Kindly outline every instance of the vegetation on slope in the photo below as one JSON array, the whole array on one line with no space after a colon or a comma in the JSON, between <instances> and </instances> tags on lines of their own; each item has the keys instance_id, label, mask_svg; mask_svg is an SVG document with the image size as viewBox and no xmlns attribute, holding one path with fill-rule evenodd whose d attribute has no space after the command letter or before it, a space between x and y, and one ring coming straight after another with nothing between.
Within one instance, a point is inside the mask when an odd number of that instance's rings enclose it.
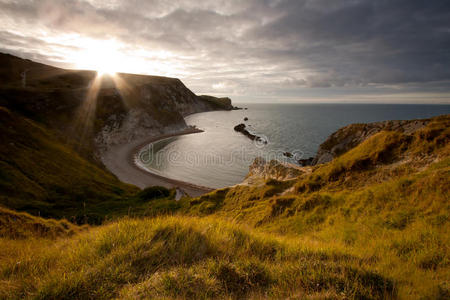
<instances>
[{"instance_id":1,"label":"vegetation on slope","mask_svg":"<svg viewBox=\"0 0 450 300\"><path fill-rule=\"evenodd\" d=\"M193 105L198 98L177 79L155 76L148 76L129 74L118 74L113 78L106 76L99 78L95 71L66 70L41 64L0 53L0 78L5 78L0 83L0 105L11 111L34 121L57 134L75 149L77 153L91 161L95 162L94 154L97 149L94 140L105 126L120 127L130 110L134 109L144 113L142 118L151 118L154 122L154 130L158 130L166 126L185 124L177 101L185 102L187 108ZM22 80L24 72L26 72L26 80Z\"/></svg>"},{"instance_id":2,"label":"vegetation on slope","mask_svg":"<svg viewBox=\"0 0 450 300\"><path fill-rule=\"evenodd\" d=\"M77 153L91 161L96 162L95 154L100 147L106 147L116 139L123 143L133 137L143 138L147 135L157 135L164 132L167 127L182 129L186 127L183 116L197 112L216 110L232 110L230 98L219 98L211 97L207 100L194 94L179 79L165 77L118 73L112 77L106 76L98 77L96 71L67 70L37 63L7 54L0 53L0 106L36 122L58 135L74 148Z\"/></svg>"},{"instance_id":3,"label":"vegetation on slope","mask_svg":"<svg viewBox=\"0 0 450 300\"><path fill-rule=\"evenodd\" d=\"M186 198L175 202L175 191L153 186L142 191L120 182L92 160L92 145L87 144L80 150L75 147L79 131L69 131L74 114L86 91L85 86L93 72L71 72L9 57L3 65L11 67L12 75L0 70L0 78L5 78L0 91L0 123L0 172L0 205L34 214L34 216L0 207L0 298L77 299L104 298L146 299L163 298L358 298L369 299L392 298L450 298L449 271L450 266L448 225L450 212L449 198L450 174L450 116L435 118L413 134L392 130L380 131L328 163L309 168L296 179L284 180L269 179L258 183L221 189L194 199ZM98 98L94 131L104 126L111 115L120 115L127 109L111 88L105 88ZM153 78L154 85L143 90L157 96L148 106L163 124L181 116L172 106L162 107L168 78ZM36 70L30 72L27 87L22 87L21 70L37 66ZM78 226L65 220L44 219L35 215L60 219L64 217L75 223L104 223L98 227ZM148 79L144 76L124 75L139 85ZM134 100L131 90L128 100ZM117 218L126 215L132 218Z\"/></svg>"},{"instance_id":4,"label":"vegetation on slope","mask_svg":"<svg viewBox=\"0 0 450 300\"><path fill-rule=\"evenodd\" d=\"M211 219L186 218L181 216L140 220L126 219L79 234L76 238L61 240L55 244L32 242L0 239L0 244L3 254L0 258L0 297L9 298L62 299L72 298L81 299L104 299L116 297L123 299L185 298L214 298L271 297L276 298L292 296L299 297L308 296L338 298L395 298L395 288L391 279L379 275L364 268L370 263L353 256L326 250L315 250L295 239L283 239L245 229L229 223Z\"/></svg>"},{"instance_id":5,"label":"vegetation on slope","mask_svg":"<svg viewBox=\"0 0 450 300\"><path fill-rule=\"evenodd\" d=\"M343 154L329 163L316 166L294 181L283 181L269 180L261 186L245 185L219 190L195 199L185 201L185 212L192 214L209 214L247 224L264 231L300 238L304 241L314 241L318 247L341 249L345 252L373 262L373 268L385 276L392 276L402 298L421 297L444 298L449 296L448 273L450 258L448 248L450 237L448 230L450 211L449 201L450 197L450 115L433 119L426 127L409 136L395 131L381 131L351 150Z\"/></svg>"},{"instance_id":6,"label":"vegetation on slope","mask_svg":"<svg viewBox=\"0 0 450 300\"><path fill-rule=\"evenodd\" d=\"M213 109L214 105L209 105L186 88L180 80L173 78L127 74L118 74L115 78L103 77L99 78L94 71L65 70L37 63L10 55L0 53L0 129L0 137L2 144L0 151L0 205L13 209L47 217L65 218L78 223L100 223L106 216L123 215L126 211L141 210L143 202L136 194L138 189L119 181L99 163L97 154L111 143L122 142L131 138L137 132L142 135L156 135L167 126L182 128L185 124L183 115L197 111ZM118 130L125 119L129 122L126 130ZM127 114L133 109L133 117Z\"/></svg>"},{"instance_id":7,"label":"vegetation on slope","mask_svg":"<svg viewBox=\"0 0 450 300\"><path fill-rule=\"evenodd\" d=\"M4 108L0 108L0 138L3 144L0 150L1 163L0 174L0 185L2 192L0 196L0 203L5 206L16 210L25 211L47 217L62 217L79 219L88 216L92 219L104 215L103 211L109 206L113 207L118 205L124 198L129 197L137 192L137 188L120 182L116 177L83 158L68 146L63 143L49 130Z\"/></svg>"},{"instance_id":8,"label":"vegetation on slope","mask_svg":"<svg viewBox=\"0 0 450 300\"><path fill-rule=\"evenodd\" d=\"M450 237L448 233L450 172L449 141L450 116L433 119L426 127L411 136L391 131L382 131L327 164L316 166L296 179L283 181L269 179L258 185L242 185L219 190L195 199L185 198L175 202L173 191L155 187L131 195L126 205L133 208L129 216L154 216L162 214L176 214L170 217L120 219L85 231L77 229L74 237L69 229L52 243L47 240L55 235L37 234L24 224L43 223L43 219L27 216L16 224L29 234L4 234L0 241L0 298L77 299L102 298L146 299L163 298L358 298L369 299L392 298L449 298L448 278ZM54 226L65 226L54 221L48 221ZM203 217L188 217L181 214L195 215Z\"/></svg>"},{"instance_id":9,"label":"vegetation on slope","mask_svg":"<svg viewBox=\"0 0 450 300\"><path fill-rule=\"evenodd\" d=\"M20 213L0 207L0 238L16 239L35 238L55 238L65 236L71 236L79 231L88 228L74 225L66 220L45 219L40 217L36 217L26 213Z\"/></svg>"},{"instance_id":10,"label":"vegetation on slope","mask_svg":"<svg viewBox=\"0 0 450 300\"><path fill-rule=\"evenodd\" d=\"M60 140L56 134L32 121L0 107L0 138L3 144L0 150L0 187L2 191L0 195L0 204L11 209L27 212L49 218L66 218L72 222L79 223L101 223L106 218L127 215L154 215L155 211L162 212L168 212L178 208L173 205L175 196L175 190L170 191L161 187L152 187L141 191L136 187L121 182L113 175L91 162L82 157L69 146ZM154 198L160 201L154 202Z\"/></svg>"}]
</instances>

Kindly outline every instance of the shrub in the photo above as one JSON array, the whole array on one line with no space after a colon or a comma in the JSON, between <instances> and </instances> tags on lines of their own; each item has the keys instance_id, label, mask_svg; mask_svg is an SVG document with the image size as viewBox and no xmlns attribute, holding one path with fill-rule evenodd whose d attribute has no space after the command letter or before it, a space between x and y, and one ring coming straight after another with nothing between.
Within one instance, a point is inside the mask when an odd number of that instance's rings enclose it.
<instances>
[{"instance_id":1,"label":"shrub","mask_svg":"<svg viewBox=\"0 0 450 300\"><path fill-rule=\"evenodd\" d=\"M170 195L170 190L164 187L160 186L154 186L146 188L138 193L137 196L140 200L145 201L149 201L155 199L167 197Z\"/></svg>"}]
</instances>

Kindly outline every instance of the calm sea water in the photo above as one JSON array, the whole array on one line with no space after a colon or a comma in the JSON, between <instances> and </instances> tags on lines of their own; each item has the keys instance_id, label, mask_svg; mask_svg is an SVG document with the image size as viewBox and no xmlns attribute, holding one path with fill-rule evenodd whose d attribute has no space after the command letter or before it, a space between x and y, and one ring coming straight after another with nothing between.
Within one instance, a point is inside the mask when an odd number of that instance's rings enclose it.
<instances>
[{"instance_id":1,"label":"calm sea water","mask_svg":"<svg viewBox=\"0 0 450 300\"><path fill-rule=\"evenodd\" d=\"M362 123L379 121L423 118L446 114L450 114L450 105L407 105L385 104L241 104L248 110L210 112L197 114L187 117L187 123L196 126L206 132L165 139L152 144L145 148L141 153L141 162L144 166L161 175L171 178L209 187L217 188L236 184L242 181L248 172L248 167L256 156L261 156L270 159L276 159L295 162L294 158L289 159L282 154L287 151L291 152L296 159L314 156L320 144L332 133L341 127L353 123ZM255 143L243 135L234 131L233 127L240 123L244 123L248 125L252 132L267 139L268 143ZM249 121L242 121L246 116Z\"/></svg>"}]
</instances>

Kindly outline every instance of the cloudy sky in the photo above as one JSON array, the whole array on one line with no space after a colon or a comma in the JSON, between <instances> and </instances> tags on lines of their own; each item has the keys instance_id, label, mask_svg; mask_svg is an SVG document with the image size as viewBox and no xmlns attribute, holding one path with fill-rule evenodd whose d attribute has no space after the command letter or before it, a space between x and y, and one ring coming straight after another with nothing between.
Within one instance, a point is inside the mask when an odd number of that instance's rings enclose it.
<instances>
[{"instance_id":1,"label":"cloudy sky","mask_svg":"<svg viewBox=\"0 0 450 300\"><path fill-rule=\"evenodd\" d=\"M230 97L237 102L309 102L316 101L335 102L403 102L450 103L450 1L444 0L199 0L0 0L0 51L63 67L90 69L106 68L115 71L170 76L179 78L196 93Z\"/></svg>"}]
</instances>

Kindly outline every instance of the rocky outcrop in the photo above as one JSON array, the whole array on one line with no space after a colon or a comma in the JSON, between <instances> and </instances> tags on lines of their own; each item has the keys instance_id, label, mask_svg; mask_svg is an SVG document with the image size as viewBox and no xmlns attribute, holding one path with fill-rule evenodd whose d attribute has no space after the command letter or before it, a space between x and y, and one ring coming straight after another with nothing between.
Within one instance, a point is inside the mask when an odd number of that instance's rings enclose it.
<instances>
[{"instance_id":1,"label":"rocky outcrop","mask_svg":"<svg viewBox=\"0 0 450 300\"><path fill-rule=\"evenodd\" d=\"M383 130L400 132L407 135L412 135L417 131L426 126L430 122L430 118L421 120L393 121L387 121L363 124L352 124L342 128L331 135L325 142L320 145L317 156L298 160L299 166L274 160L268 162L264 159L260 157L256 158L249 168L249 172L243 184L262 184L266 179L287 180L295 178L303 174L311 172L311 168L303 168L307 166L326 163L338 156L350 150L375 134ZM239 130L245 129L245 124L239 124ZM289 157L290 152L284 152L283 155Z\"/></svg>"},{"instance_id":2,"label":"rocky outcrop","mask_svg":"<svg viewBox=\"0 0 450 300\"><path fill-rule=\"evenodd\" d=\"M239 132L244 133L244 131L247 131L248 134L248 131L246 129L246 125L242 123L237 125L234 128L235 131Z\"/></svg>"},{"instance_id":3,"label":"rocky outcrop","mask_svg":"<svg viewBox=\"0 0 450 300\"><path fill-rule=\"evenodd\" d=\"M200 100L205 102L206 103L207 103L213 107L217 110L231 110L238 109L237 107L233 107L232 104L231 99L227 97L220 98L207 95L201 95L199 96L198 96Z\"/></svg>"},{"instance_id":4,"label":"rocky outcrop","mask_svg":"<svg viewBox=\"0 0 450 300\"><path fill-rule=\"evenodd\" d=\"M249 167L249 172L245 179L243 183L246 184L253 184L262 183L269 179L274 179L280 181L288 180L296 178L301 175L305 173L305 170L293 164L285 163L276 160L272 160L268 162L262 157L257 157Z\"/></svg>"},{"instance_id":5,"label":"rocky outcrop","mask_svg":"<svg viewBox=\"0 0 450 300\"><path fill-rule=\"evenodd\" d=\"M292 158L293 156L294 155L290 152L283 152L283 154L285 157Z\"/></svg>"},{"instance_id":6,"label":"rocky outcrop","mask_svg":"<svg viewBox=\"0 0 450 300\"><path fill-rule=\"evenodd\" d=\"M422 120L409 120L405 121L401 120L393 121L387 121L363 124L352 124L340 129L331 135L325 142L321 144L315 157L299 161L300 164L305 165L311 165L322 164L330 161L334 158L350 150L371 136L383 130L396 131L401 132L405 134L410 135L427 125L430 119L424 119Z\"/></svg>"},{"instance_id":7,"label":"rocky outcrop","mask_svg":"<svg viewBox=\"0 0 450 300\"><path fill-rule=\"evenodd\" d=\"M246 125L242 123L240 124L235 126L234 129L236 131L241 133L246 136L252 140L254 140L267 144L267 140L263 138L253 134L248 131Z\"/></svg>"}]
</instances>

